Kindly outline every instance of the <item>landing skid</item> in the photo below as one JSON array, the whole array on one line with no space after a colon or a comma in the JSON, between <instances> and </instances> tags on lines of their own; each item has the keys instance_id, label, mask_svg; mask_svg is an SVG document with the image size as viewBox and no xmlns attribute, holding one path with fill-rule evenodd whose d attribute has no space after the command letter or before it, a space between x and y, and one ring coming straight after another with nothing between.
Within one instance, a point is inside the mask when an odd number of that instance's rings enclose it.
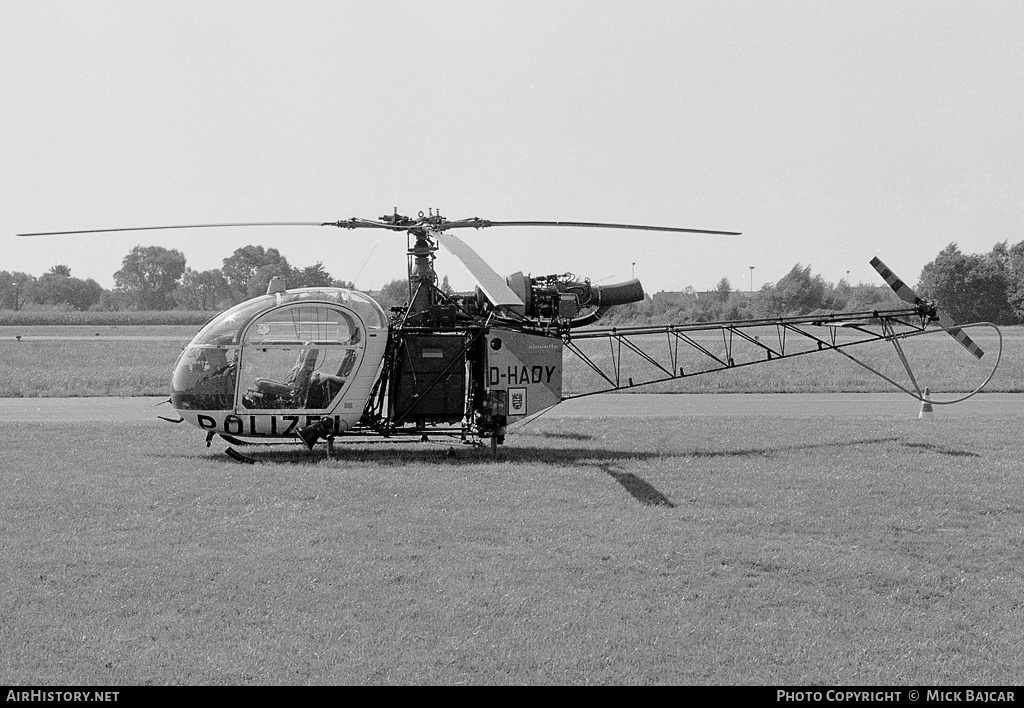
<instances>
[{"instance_id":1,"label":"landing skid","mask_svg":"<svg viewBox=\"0 0 1024 708\"><path fill-rule=\"evenodd\" d=\"M230 447L228 447L225 451L227 455L237 462L248 464L255 464L259 461L252 457L245 455Z\"/></svg>"},{"instance_id":2,"label":"landing skid","mask_svg":"<svg viewBox=\"0 0 1024 708\"><path fill-rule=\"evenodd\" d=\"M219 437L229 444L244 447L251 446L278 447L282 446L291 447L305 443L302 439L297 437L291 438L273 439L269 440L265 439L244 439L228 434L218 434Z\"/></svg>"},{"instance_id":3,"label":"landing skid","mask_svg":"<svg viewBox=\"0 0 1024 708\"><path fill-rule=\"evenodd\" d=\"M439 440L433 440L424 434L413 437L409 435L402 435L391 437L383 437L366 434L358 435L343 436L352 444L366 445L381 444L396 445L406 443L421 443L446 444ZM231 445L250 446L279 447L283 446L294 447L302 442L301 440L256 441L247 440L226 434L217 435ZM462 440L463 445L481 449L489 448L492 455L497 456L498 437L492 437L473 440ZM248 464L255 464L262 461L258 458L241 453L233 447L227 447L224 452L232 459L238 462ZM327 458L333 457L336 449L336 437L332 437L323 439L327 446ZM449 455L454 454L454 448L449 446Z\"/></svg>"}]
</instances>

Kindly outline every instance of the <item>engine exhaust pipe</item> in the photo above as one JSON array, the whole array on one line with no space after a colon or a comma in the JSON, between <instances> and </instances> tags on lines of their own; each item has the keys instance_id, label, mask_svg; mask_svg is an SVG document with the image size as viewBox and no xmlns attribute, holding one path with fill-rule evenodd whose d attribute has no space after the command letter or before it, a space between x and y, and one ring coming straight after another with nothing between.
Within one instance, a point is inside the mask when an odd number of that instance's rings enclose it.
<instances>
[{"instance_id":1,"label":"engine exhaust pipe","mask_svg":"<svg viewBox=\"0 0 1024 708\"><path fill-rule=\"evenodd\" d=\"M607 285L592 285L591 304L601 307L607 307L644 301L645 296L643 288L639 280L635 278L622 283Z\"/></svg>"},{"instance_id":2,"label":"engine exhaust pipe","mask_svg":"<svg viewBox=\"0 0 1024 708\"><path fill-rule=\"evenodd\" d=\"M643 288L638 279L632 279L622 283L605 286L592 285L589 305L597 305L596 309L592 313L570 320L569 328L583 327L594 323L600 319L614 306L644 301L645 297Z\"/></svg>"}]
</instances>

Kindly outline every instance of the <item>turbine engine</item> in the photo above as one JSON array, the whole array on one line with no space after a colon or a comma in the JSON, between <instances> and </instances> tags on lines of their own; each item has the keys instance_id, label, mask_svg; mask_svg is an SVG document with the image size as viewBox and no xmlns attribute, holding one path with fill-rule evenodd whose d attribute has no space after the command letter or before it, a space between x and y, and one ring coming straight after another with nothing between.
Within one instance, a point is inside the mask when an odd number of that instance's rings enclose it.
<instances>
[{"instance_id":1,"label":"turbine engine","mask_svg":"<svg viewBox=\"0 0 1024 708\"><path fill-rule=\"evenodd\" d=\"M524 302L523 315L532 319L569 321L570 326L581 326L595 321L612 306L644 301L644 291L638 279L632 279L619 284L603 285L592 284L588 279L579 280L571 273L533 277L518 272L505 279L509 287ZM593 311L582 316L588 309Z\"/></svg>"}]
</instances>

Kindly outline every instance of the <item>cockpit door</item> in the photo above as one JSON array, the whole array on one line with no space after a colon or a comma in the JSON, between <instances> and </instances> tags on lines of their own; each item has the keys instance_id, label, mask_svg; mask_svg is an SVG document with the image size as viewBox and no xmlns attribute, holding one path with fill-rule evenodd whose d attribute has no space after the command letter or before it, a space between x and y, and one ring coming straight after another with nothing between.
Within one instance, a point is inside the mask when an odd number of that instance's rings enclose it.
<instances>
[{"instance_id":1,"label":"cockpit door","mask_svg":"<svg viewBox=\"0 0 1024 708\"><path fill-rule=\"evenodd\" d=\"M236 402L236 413L257 414L264 411L289 411L322 412L332 408L332 404L343 392L359 367L363 355L365 334L359 318L342 308L320 303L301 303L274 309L256 318L246 330L243 336Z\"/></svg>"}]
</instances>

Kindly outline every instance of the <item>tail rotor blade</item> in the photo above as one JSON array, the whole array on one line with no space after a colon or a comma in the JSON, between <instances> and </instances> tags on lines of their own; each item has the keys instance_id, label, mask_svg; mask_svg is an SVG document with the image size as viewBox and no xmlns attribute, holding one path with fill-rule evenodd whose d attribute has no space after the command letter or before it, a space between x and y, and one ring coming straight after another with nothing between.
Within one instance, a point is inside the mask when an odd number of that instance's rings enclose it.
<instances>
[{"instance_id":1,"label":"tail rotor blade","mask_svg":"<svg viewBox=\"0 0 1024 708\"><path fill-rule=\"evenodd\" d=\"M984 352L961 328L957 327L955 322L946 314L940 311L936 311L935 321L942 327L975 357L980 360L984 355Z\"/></svg>"},{"instance_id":2,"label":"tail rotor blade","mask_svg":"<svg viewBox=\"0 0 1024 708\"><path fill-rule=\"evenodd\" d=\"M921 303L921 301L909 286L908 286L898 277L878 258L874 256L870 263L887 283L903 301L916 305Z\"/></svg>"},{"instance_id":3,"label":"tail rotor blade","mask_svg":"<svg viewBox=\"0 0 1024 708\"><path fill-rule=\"evenodd\" d=\"M945 330L974 356L980 360L984 355L984 351L945 313L935 310L932 320ZM874 257L870 262L875 269L900 298L910 304L919 305L923 302L915 293L878 258Z\"/></svg>"}]
</instances>

